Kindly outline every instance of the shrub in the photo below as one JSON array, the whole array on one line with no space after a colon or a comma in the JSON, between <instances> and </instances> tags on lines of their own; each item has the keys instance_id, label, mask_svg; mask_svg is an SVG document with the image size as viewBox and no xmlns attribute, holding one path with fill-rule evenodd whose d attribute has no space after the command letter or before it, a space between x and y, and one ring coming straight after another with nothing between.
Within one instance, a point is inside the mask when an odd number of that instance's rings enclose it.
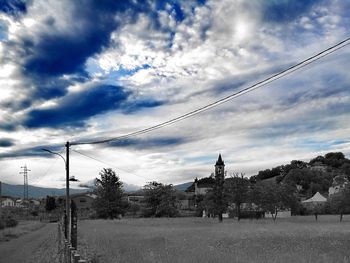
<instances>
[{"instance_id":1,"label":"shrub","mask_svg":"<svg viewBox=\"0 0 350 263\"><path fill-rule=\"evenodd\" d=\"M31 215L36 217L36 215L37 217L39 213L37 212L39 211L34 210L35 211L31 211Z\"/></svg>"},{"instance_id":2,"label":"shrub","mask_svg":"<svg viewBox=\"0 0 350 263\"><path fill-rule=\"evenodd\" d=\"M8 217L5 221L6 227L14 227L18 225L18 221L15 219L11 217Z\"/></svg>"},{"instance_id":3,"label":"shrub","mask_svg":"<svg viewBox=\"0 0 350 263\"><path fill-rule=\"evenodd\" d=\"M4 229L5 228L5 224L3 220L4 219L0 219L0 230Z\"/></svg>"}]
</instances>

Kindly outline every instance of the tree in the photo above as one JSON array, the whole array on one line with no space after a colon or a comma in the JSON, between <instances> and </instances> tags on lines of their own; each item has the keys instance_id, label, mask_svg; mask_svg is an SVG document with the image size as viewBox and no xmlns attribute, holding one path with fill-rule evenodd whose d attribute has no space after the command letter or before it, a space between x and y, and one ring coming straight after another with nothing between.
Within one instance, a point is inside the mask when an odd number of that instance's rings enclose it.
<instances>
[{"instance_id":1,"label":"tree","mask_svg":"<svg viewBox=\"0 0 350 263\"><path fill-rule=\"evenodd\" d=\"M248 200L248 195L250 183L248 179L243 177L243 175L242 174L240 178L237 173L230 178L226 179L224 186L225 196L228 203L232 203L235 204L236 214L239 222L240 218L240 210L242 203L247 202Z\"/></svg>"},{"instance_id":2,"label":"tree","mask_svg":"<svg viewBox=\"0 0 350 263\"><path fill-rule=\"evenodd\" d=\"M297 185L303 186L302 187L301 193L313 195L317 192L327 192L329 188L332 184L332 174L320 171L316 171L305 168L299 169L301 168L295 168L290 170L283 180L283 182L288 184L294 187Z\"/></svg>"},{"instance_id":3,"label":"tree","mask_svg":"<svg viewBox=\"0 0 350 263\"><path fill-rule=\"evenodd\" d=\"M97 196L94 202L94 208L99 218L111 218L109 219L117 218L119 214L124 214L127 207L127 203L122 200L123 192L122 188L123 184L119 178L113 170L109 168L104 168L99 174L101 179L96 178L95 183L96 188L95 193Z\"/></svg>"},{"instance_id":4,"label":"tree","mask_svg":"<svg viewBox=\"0 0 350 263\"><path fill-rule=\"evenodd\" d=\"M337 168L341 167L346 160L344 154L341 152L330 152L325 155L325 164L326 164L333 167Z\"/></svg>"},{"instance_id":5,"label":"tree","mask_svg":"<svg viewBox=\"0 0 350 263\"><path fill-rule=\"evenodd\" d=\"M224 176L220 173L216 173L215 176L215 183L212 190L208 193L207 201L210 203L208 204L212 203L212 205L210 205L212 212L216 215L218 215L219 222L223 222L223 218L222 214L226 211L227 207L227 203L224 197L224 185L225 181Z\"/></svg>"},{"instance_id":6,"label":"tree","mask_svg":"<svg viewBox=\"0 0 350 263\"><path fill-rule=\"evenodd\" d=\"M288 185L284 184L279 184L272 182L261 181L254 185L251 193L252 201L262 209L271 213L273 220L276 220L279 209L291 208L296 202L296 197L294 193L294 189Z\"/></svg>"},{"instance_id":7,"label":"tree","mask_svg":"<svg viewBox=\"0 0 350 263\"><path fill-rule=\"evenodd\" d=\"M55 197L51 196L47 196L45 202L45 207L46 211L51 211L55 209L56 207L56 202Z\"/></svg>"},{"instance_id":8,"label":"tree","mask_svg":"<svg viewBox=\"0 0 350 263\"><path fill-rule=\"evenodd\" d=\"M343 189L342 189L337 193L333 194L330 198L330 207L332 212L339 213L340 217L340 221L342 221L343 215L343 214L348 213L350 212L350 187L349 185L345 185L347 186Z\"/></svg>"},{"instance_id":9,"label":"tree","mask_svg":"<svg viewBox=\"0 0 350 263\"><path fill-rule=\"evenodd\" d=\"M146 205L146 209L144 211L144 216L150 216L161 217L165 216L170 217L178 216L176 192L172 184L168 185L156 182L150 182L149 184L145 185L143 189L145 194L145 198L144 201Z\"/></svg>"}]
</instances>

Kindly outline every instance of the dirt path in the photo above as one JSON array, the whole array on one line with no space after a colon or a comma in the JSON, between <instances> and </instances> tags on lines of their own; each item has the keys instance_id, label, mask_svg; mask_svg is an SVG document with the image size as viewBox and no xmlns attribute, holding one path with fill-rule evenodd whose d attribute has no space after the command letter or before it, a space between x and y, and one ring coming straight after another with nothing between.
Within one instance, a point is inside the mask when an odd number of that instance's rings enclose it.
<instances>
[{"instance_id":1,"label":"dirt path","mask_svg":"<svg viewBox=\"0 0 350 263\"><path fill-rule=\"evenodd\" d=\"M7 242L0 242L0 263L27 263L52 262L56 262L57 252L57 224L53 224L51 223L37 230L19 237L19 238L11 240ZM48 258L53 261L47 261Z\"/></svg>"}]
</instances>

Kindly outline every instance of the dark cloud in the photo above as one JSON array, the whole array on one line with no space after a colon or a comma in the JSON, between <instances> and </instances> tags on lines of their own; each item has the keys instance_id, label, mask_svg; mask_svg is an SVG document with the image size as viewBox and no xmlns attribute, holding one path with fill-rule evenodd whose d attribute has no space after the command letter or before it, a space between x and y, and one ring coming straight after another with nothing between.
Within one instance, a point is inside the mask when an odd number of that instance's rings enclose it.
<instances>
[{"instance_id":1,"label":"dark cloud","mask_svg":"<svg viewBox=\"0 0 350 263\"><path fill-rule=\"evenodd\" d=\"M155 100L151 98L147 99L137 100L136 101L130 102L125 103L123 108L123 112L126 113L133 113L139 111L140 109L157 107L162 105L166 103L165 101Z\"/></svg>"},{"instance_id":2,"label":"dark cloud","mask_svg":"<svg viewBox=\"0 0 350 263\"><path fill-rule=\"evenodd\" d=\"M60 128L69 127L81 127L85 126L85 120L98 114L111 110L120 108L122 103L127 99L130 93L126 91L120 86L106 85L100 85L102 86L97 86L84 91L72 94L63 98L62 99L57 106L46 109L35 109L28 113L28 117L24 124L25 127L33 128L44 127Z\"/></svg>"},{"instance_id":3,"label":"dark cloud","mask_svg":"<svg viewBox=\"0 0 350 263\"><path fill-rule=\"evenodd\" d=\"M62 155L62 151L64 148L64 144L60 145L44 145L26 148L25 148L18 150L5 153L0 153L0 159L10 158L23 157L42 157L53 158L55 155L43 150L44 149L48 149L54 152L61 153Z\"/></svg>"},{"instance_id":4,"label":"dark cloud","mask_svg":"<svg viewBox=\"0 0 350 263\"><path fill-rule=\"evenodd\" d=\"M286 94L282 97L278 103L283 108L289 108L297 106L298 104L312 102L312 101L324 98L335 97L341 98L343 95L348 96L350 93L349 84L345 76L335 73L325 73L319 77L320 84L318 88L318 82L312 79L312 82L303 80L301 81L293 80L293 86L303 87L303 89L295 92L290 95ZM339 109L342 107L341 103L338 103ZM326 107L326 110L332 110L327 107L331 106Z\"/></svg>"},{"instance_id":5,"label":"dark cloud","mask_svg":"<svg viewBox=\"0 0 350 263\"><path fill-rule=\"evenodd\" d=\"M19 14L24 13L26 13L27 9L26 6L25 1L21 0L0 0L0 12L5 13L9 15L16 16Z\"/></svg>"},{"instance_id":6,"label":"dark cloud","mask_svg":"<svg viewBox=\"0 0 350 263\"><path fill-rule=\"evenodd\" d=\"M17 128L17 124L15 122L7 121L6 122L0 123L0 130L9 131L15 131Z\"/></svg>"},{"instance_id":7,"label":"dark cloud","mask_svg":"<svg viewBox=\"0 0 350 263\"><path fill-rule=\"evenodd\" d=\"M159 137L161 138L141 139L135 139L135 138L118 141L110 142L109 145L113 147L128 148L142 149L157 148L171 146L182 144L186 142L187 141L183 138L179 137Z\"/></svg>"},{"instance_id":8,"label":"dark cloud","mask_svg":"<svg viewBox=\"0 0 350 263\"><path fill-rule=\"evenodd\" d=\"M8 28L8 24L7 22L0 19L0 41L5 40L3 39L7 39Z\"/></svg>"},{"instance_id":9,"label":"dark cloud","mask_svg":"<svg viewBox=\"0 0 350 263\"><path fill-rule=\"evenodd\" d=\"M301 119L297 121L290 120L289 122L285 121L270 123L266 126L258 127L250 131L249 136L253 138L254 140L259 139L270 140L274 140L278 141L282 138L287 138L293 136L302 137L305 135L309 136L311 133L315 133L327 131L331 130L332 128L336 126L336 120L312 120L312 118L304 118L306 119Z\"/></svg>"},{"instance_id":10,"label":"dark cloud","mask_svg":"<svg viewBox=\"0 0 350 263\"><path fill-rule=\"evenodd\" d=\"M305 1L285 0L270 0L268 1L264 1L263 12L263 17L265 21L281 23L279 22L288 22L293 20L303 15L304 13L309 11L313 5L322 1L323 0L309 0Z\"/></svg>"},{"instance_id":11,"label":"dark cloud","mask_svg":"<svg viewBox=\"0 0 350 263\"><path fill-rule=\"evenodd\" d=\"M144 108L157 107L163 104L164 102L151 100L133 100L129 99L132 93L123 88L123 87L111 85L99 85L89 89L68 95L59 100L57 106L44 109L35 109L29 112L23 126L30 128L48 127L53 128L85 127L86 123L85 121L91 117L113 110L119 110L125 112L136 112Z\"/></svg>"},{"instance_id":12,"label":"dark cloud","mask_svg":"<svg viewBox=\"0 0 350 263\"><path fill-rule=\"evenodd\" d=\"M108 1L91 1L73 1L74 7L71 15L75 21L70 30L68 29L64 32L50 32L42 33L34 43L29 42L25 49L31 49L30 54L24 64L24 72L26 75L55 76L59 76L63 74L84 73L84 64L88 58L100 52L109 45L110 35L118 26L118 21L116 18L117 13L128 12L130 19L133 19L141 9L132 1L116 1L112 0ZM55 31L54 26L54 21L51 19L49 24L53 25L52 31Z\"/></svg>"},{"instance_id":13,"label":"dark cloud","mask_svg":"<svg viewBox=\"0 0 350 263\"><path fill-rule=\"evenodd\" d=\"M2 138L1 140L0 138L0 147L10 147L14 145L14 141L11 139L6 138Z\"/></svg>"},{"instance_id":14,"label":"dark cloud","mask_svg":"<svg viewBox=\"0 0 350 263\"><path fill-rule=\"evenodd\" d=\"M57 30L55 18L47 17L44 22L46 29L34 35L24 34L15 40L6 42L6 48L12 51L7 54L6 59L19 64L21 69L18 78L22 80L27 96L26 103L22 102L23 98L17 98L15 101L7 102L8 106L13 111L26 108L30 106L36 101L41 101L65 96L67 92L67 87L74 82L84 82L88 80L89 76L85 69L85 64L87 59L99 53L110 45L110 36L113 31L116 30L121 22L133 22L140 12L146 12L150 8L149 4L143 1L85 0L78 1L68 1L72 8L67 8L66 16L71 18L73 22L70 28ZM123 16L124 20L118 19L118 15Z\"/></svg>"}]
</instances>

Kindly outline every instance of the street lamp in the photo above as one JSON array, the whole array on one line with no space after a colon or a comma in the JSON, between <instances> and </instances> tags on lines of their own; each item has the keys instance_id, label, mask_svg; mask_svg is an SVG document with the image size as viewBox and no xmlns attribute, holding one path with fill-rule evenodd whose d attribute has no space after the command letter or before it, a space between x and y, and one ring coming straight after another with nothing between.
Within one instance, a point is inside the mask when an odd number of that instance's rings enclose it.
<instances>
[{"instance_id":1,"label":"street lamp","mask_svg":"<svg viewBox=\"0 0 350 263\"><path fill-rule=\"evenodd\" d=\"M57 155L61 157L65 163L66 175L66 213L65 211L66 223L65 230L66 238L68 241L69 243L70 239L70 230L69 232L70 226L70 204L69 187L69 183L70 179L69 174L69 146L70 144L68 140L66 144L65 143L66 151L66 158L63 157L60 153L54 152L48 149L41 149L43 150L52 154L53 154ZM72 181L76 181L75 177L74 179L73 177Z\"/></svg>"}]
</instances>

